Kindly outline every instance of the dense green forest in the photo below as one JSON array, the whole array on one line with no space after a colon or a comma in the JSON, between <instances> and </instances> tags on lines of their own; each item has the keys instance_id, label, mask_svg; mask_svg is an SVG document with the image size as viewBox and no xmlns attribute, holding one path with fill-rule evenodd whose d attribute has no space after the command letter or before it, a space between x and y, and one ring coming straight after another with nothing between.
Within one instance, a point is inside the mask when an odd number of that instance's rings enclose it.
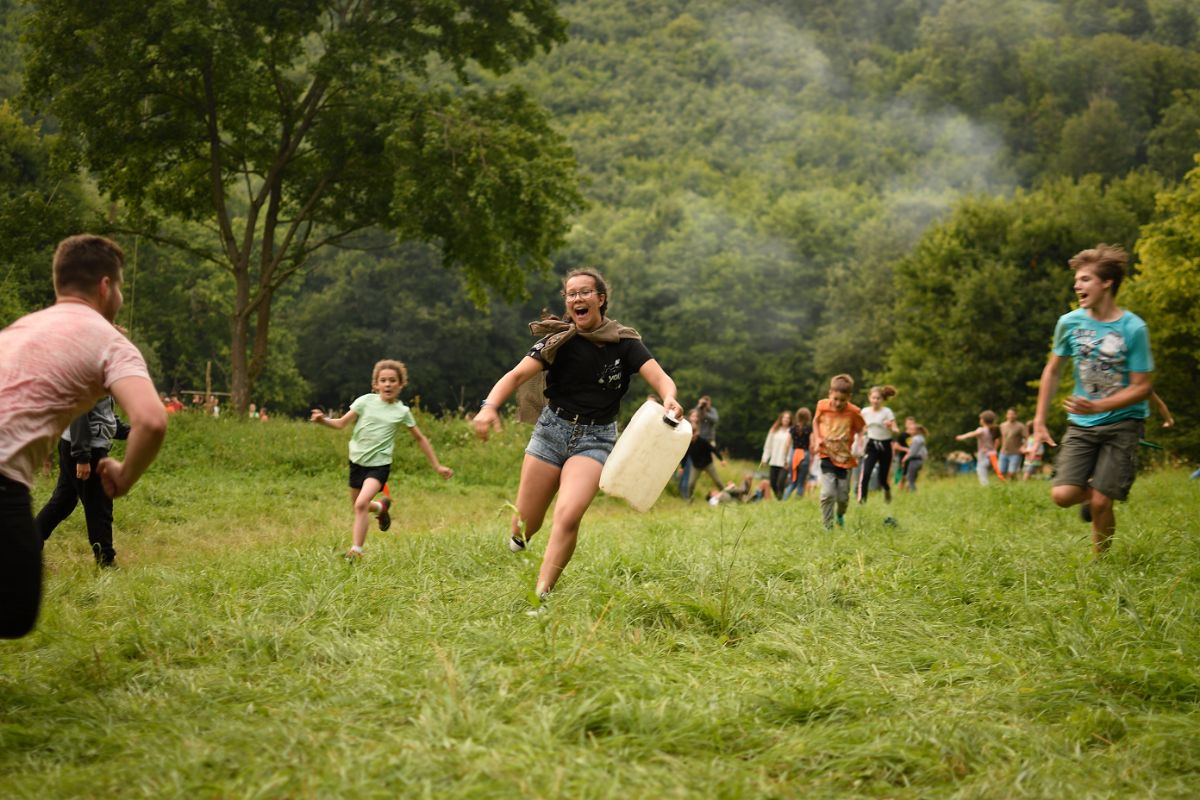
<instances>
[{"instance_id":1,"label":"dense green forest","mask_svg":"<svg viewBox=\"0 0 1200 800\"><path fill-rule=\"evenodd\" d=\"M1119 243L1134 253L1134 274L1119 298L1150 322L1157 362L1155 383L1180 422L1153 439L1200 459L1200 402L1192 390L1200 341L1194 310L1200 294L1200 10L1191 0L805 0L737 3L673 0L547 3L502 3L540 15L542 38L504 59L466 35L427 55L417 83L466 108L476 97L507 98L493 115L500 150L537 155L511 161L521 182L459 188L446 153L473 152L464 133L439 151L405 141L408 212L422 219L364 213L376 190L369 165L358 173L353 212L375 224L306 256L274 291L270 340L249 399L292 414L317 404L338 407L367 389L370 366L378 357L401 357L410 367L412 396L433 411L471 408L531 342L524 323L557 302L557 274L584 263L601 268L612 284L611 315L641 330L651 350L677 381L684 404L710 393L722 416L720 439L736 453L752 454L778 411L815 404L832 373L850 372L862 387L886 380L899 388L894 410L921 418L942 450L986 408L1030 413L1054 321L1072 302L1068 257L1101 241ZM229 386L235 280L190 246L210 235L197 199L171 207L162 181L138 195L154 160L124 161L81 139L64 97L89 94L89 87L64 82L47 14L83 3L0 1L0 321L50 302L49 253L60 236L83 227L112 230L130 254L125 321L165 391L201 386L208 363L220 388ZM252 24L265 31L305 4L280 2ZM394 168L391 140L379 148L379 172ZM480 202L464 217L424 211ZM497 214L501 226L476 226L479 214ZM504 235L530 240L514 255ZM345 222L346 212L331 213L324 224Z\"/></svg>"}]
</instances>

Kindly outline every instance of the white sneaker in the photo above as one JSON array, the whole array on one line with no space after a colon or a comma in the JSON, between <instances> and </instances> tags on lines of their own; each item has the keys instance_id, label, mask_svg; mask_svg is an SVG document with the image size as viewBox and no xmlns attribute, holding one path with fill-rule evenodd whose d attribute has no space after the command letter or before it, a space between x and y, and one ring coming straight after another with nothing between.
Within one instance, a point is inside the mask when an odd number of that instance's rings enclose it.
<instances>
[{"instance_id":1,"label":"white sneaker","mask_svg":"<svg viewBox=\"0 0 1200 800\"><path fill-rule=\"evenodd\" d=\"M549 606L548 601L549 592L539 592L538 595L539 605L525 612L527 616L536 617L544 614L549 611Z\"/></svg>"},{"instance_id":2,"label":"white sneaker","mask_svg":"<svg viewBox=\"0 0 1200 800\"><path fill-rule=\"evenodd\" d=\"M510 538L508 545L511 552L516 553L524 551L527 545L525 541L514 536Z\"/></svg>"}]
</instances>

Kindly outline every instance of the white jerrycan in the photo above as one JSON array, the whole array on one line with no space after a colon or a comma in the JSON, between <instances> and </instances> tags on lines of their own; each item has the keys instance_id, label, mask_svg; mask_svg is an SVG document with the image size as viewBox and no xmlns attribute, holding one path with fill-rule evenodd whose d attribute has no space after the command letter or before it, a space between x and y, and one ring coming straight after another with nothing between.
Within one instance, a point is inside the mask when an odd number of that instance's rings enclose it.
<instances>
[{"instance_id":1,"label":"white jerrycan","mask_svg":"<svg viewBox=\"0 0 1200 800\"><path fill-rule=\"evenodd\" d=\"M638 511L645 512L651 508L679 465L691 441L692 432L689 422L668 416L664 407L654 400L648 400L640 407L616 442L604 465L600 479L600 488L609 494L624 498Z\"/></svg>"}]
</instances>

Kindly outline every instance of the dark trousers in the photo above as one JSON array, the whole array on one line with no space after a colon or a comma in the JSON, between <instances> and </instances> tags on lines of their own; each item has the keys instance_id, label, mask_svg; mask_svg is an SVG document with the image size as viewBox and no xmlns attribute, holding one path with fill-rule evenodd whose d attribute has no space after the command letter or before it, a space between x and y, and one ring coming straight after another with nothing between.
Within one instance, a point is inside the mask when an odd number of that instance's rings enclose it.
<instances>
[{"instance_id":1,"label":"dark trousers","mask_svg":"<svg viewBox=\"0 0 1200 800\"><path fill-rule=\"evenodd\" d=\"M27 486L0 475L0 539L3 543L3 552L0 556L0 638L19 638L33 630L39 611L42 589L42 543L36 532L32 511L32 500Z\"/></svg>"},{"instance_id":2,"label":"dark trousers","mask_svg":"<svg viewBox=\"0 0 1200 800\"><path fill-rule=\"evenodd\" d=\"M83 505L89 542L98 563L111 564L115 556L112 541L113 501L104 491L97 469L98 462L108 454L108 450L96 448L91 451L91 476L86 480L76 479L76 464L70 452L71 446L69 442L59 439L59 474L57 483L51 497L36 517L36 526L42 540L48 539L56 527L70 515L81 500Z\"/></svg>"},{"instance_id":3,"label":"dark trousers","mask_svg":"<svg viewBox=\"0 0 1200 800\"><path fill-rule=\"evenodd\" d=\"M886 498L890 501L890 490L889 479L892 456L892 440L884 440L868 439L865 456L862 461L857 490L857 497L860 502L866 501L873 472L877 466L880 471L880 483Z\"/></svg>"},{"instance_id":4,"label":"dark trousers","mask_svg":"<svg viewBox=\"0 0 1200 800\"><path fill-rule=\"evenodd\" d=\"M774 495L777 500L782 499L785 488L786 489L790 475L790 471L788 467L782 466L769 466L769 474L770 484Z\"/></svg>"}]
</instances>

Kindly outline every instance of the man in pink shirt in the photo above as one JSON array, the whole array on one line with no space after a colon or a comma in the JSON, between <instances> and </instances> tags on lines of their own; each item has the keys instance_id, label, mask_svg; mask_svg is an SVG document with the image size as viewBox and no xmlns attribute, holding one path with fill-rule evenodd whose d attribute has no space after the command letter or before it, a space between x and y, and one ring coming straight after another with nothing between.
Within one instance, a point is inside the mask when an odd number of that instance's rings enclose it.
<instances>
[{"instance_id":1,"label":"man in pink shirt","mask_svg":"<svg viewBox=\"0 0 1200 800\"><path fill-rule=\"evenodd\" d=\"M42 576L41 541L35 527L30 494L35 470L41 465L68 424L106 394L111 394L127 413L131 426L124 463L107 457L97 465L105 491L114 498L126 493L154 459L166 433L166 415L139 350L112 325L122 303L124 253L116 243L96 235L76 235L60 242L52 261L56 305L22 317L0 332L0 638L19 638L34 628L40 604Z\"/></svg>"}]
</instances>

